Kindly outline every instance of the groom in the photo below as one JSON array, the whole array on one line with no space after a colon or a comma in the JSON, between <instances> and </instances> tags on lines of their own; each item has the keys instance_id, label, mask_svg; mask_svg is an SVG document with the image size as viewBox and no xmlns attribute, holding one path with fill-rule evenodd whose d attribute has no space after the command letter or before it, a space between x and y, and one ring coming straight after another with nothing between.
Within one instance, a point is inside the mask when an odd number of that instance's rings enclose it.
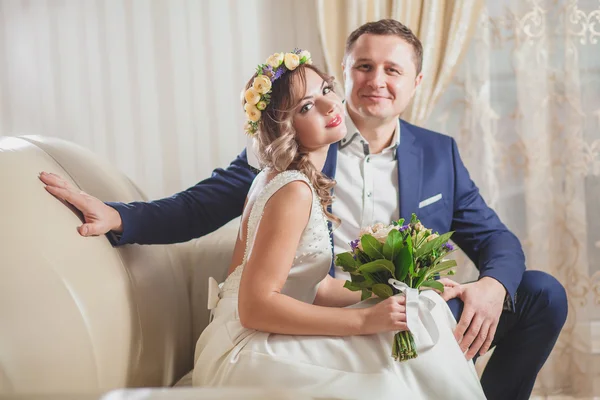
<instances>
[{"instance_id":1,"label":"groom","mask_svg":"<svg viewBox=\"0 0 600 400\"><path fill-rule=\"evenodd\" d=\"M488 399L528 399L538 373L551 351L567 316L566 294L561 284L553 277L540 271L525 271L525 260L519 241L484 202L461 160L455 141L450 137L409 124L399 118L421 81L422 45L409 29L395 20L383 20L362 25L348 37L343 65L347 99L346 106L348 134L340 143L331 146L323 172L337 181L333 211L344 222L332 235L335 253L347 251L349 242L357 237L360 227L409 217L415 212L426 226L440 232L455 231L453 239L478 267L480 272L479 281L450 288L444 295L458 322L455 335L468 359L484 353L491 347L496 347L481 379ZM103 203L77 192L61 188L57 178L43 174L41 178L49 187L50 192L72 203L84 213L87 222L79 229L83 236L103 234L111 230L118 234L113 244L162 244L186 241L212 232L240 214L255 173L245 149L227 169L216 169L211 177L172 197L148 203ZM341 278L340 271L331 268L331 274Z\"/></svg>"}]
</instances>

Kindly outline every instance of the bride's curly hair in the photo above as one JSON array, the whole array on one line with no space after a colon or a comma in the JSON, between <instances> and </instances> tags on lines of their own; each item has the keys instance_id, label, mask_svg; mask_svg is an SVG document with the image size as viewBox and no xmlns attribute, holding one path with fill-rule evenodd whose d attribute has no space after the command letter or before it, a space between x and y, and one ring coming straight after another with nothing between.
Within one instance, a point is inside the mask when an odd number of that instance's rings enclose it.
<instances>
[{"instance_id":1,"label":"bride's curly hair","mask_svg":"<svg viewBox=\"0 0 600 400\"><path fill-rule=\"evenodd\" d=\"M333 201L331 190L334 186L335 182L316 169L309 159L308 154L300 145L296 137L296 133L293 122L295 111L304 95L306 90L306 69L311 69L333 88L334 78L311 64L302 64L292 71L287 71L273 83L270 103L262 113L258 125L258 129L254 137L257 155L262 167L270 167L279 172L287 170L299 170L307 176L318 195L324 212L328 219L339 225L340 219L329 212L327 208ZM246 90L252 86L256 74L246 84ZM297 81L301 84L293 84Z\"/></svg>"}]
</instances>

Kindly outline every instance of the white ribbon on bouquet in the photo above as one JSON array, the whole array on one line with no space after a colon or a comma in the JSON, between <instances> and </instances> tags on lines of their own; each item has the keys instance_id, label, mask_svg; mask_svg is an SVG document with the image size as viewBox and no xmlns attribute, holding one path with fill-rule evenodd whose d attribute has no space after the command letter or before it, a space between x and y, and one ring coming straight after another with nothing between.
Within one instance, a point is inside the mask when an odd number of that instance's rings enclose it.
<instances>
[{"instance_id":1,"label":"white ribbon on bouquet","mask_svg":"<svg viewBox=\"0 0 600 400\"><path fill-rule=\"evenodd\" d=\"M411 288L403 282L390 278L388 283L405 295L406 301L406 310L407 324L409 331L413 334L417 348L417 352L425 351L433 347L439 341L439 332L431 311L437 305L434 301L427 297L420 294L418 289Z\"/></svg>"}]
</instances>

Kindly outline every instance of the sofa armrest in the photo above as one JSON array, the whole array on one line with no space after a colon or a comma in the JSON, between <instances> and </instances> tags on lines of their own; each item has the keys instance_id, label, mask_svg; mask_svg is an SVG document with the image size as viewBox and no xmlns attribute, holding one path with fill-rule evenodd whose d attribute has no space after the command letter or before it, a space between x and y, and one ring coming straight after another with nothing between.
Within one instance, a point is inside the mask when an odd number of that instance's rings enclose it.
<instances>
[{"instance_id":1,"label":"sofa armrest","mask_svg":"<svg viewBox=\"0 0 600 400\"><path fill-rule=\"evenodd\" d=\"M82 222L81 212L48 194L37 175L42 170L62 175L74 186L102 200L141 201L143 196L128 179L91 152L75 144L54 138L32 137L0 137L0 172L0 186L10 195L0 196L0 221L7 227L0 234L0 394L55 394L92 393L125 387L170 386L190 370L193 364L193 345L187 273L184 269L174 246L147 246L131 245L113 248L105 236L84 238L75 230Z\"/></svg>"}]
</instances>

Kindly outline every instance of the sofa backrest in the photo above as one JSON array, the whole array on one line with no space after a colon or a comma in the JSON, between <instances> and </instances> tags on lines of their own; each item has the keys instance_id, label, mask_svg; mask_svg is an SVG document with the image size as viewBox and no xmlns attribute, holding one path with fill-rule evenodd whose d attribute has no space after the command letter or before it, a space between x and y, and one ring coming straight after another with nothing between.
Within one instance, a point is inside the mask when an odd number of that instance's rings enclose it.
<instances>
[{"instance_id":1,"label":"sofa backrest","mask_svg":"<svg viewBox=\"0 0 600 400\"><path fill-rule=\"evenodd\" d=\"M67 179L76 187L104 201L124 201L145 200L144 196L129 179L88 150L67 141L45 137L28 136L24 137L0 137L0 393L97 393L111 388L171 385L192 368L193 345L187 277L175 246L128 246L113 248L105 236L86 238L80 236L75 228L82 223L82 214L48 194L38 176L41 171L53 172Z\"/></svg>"}]
</instances>

